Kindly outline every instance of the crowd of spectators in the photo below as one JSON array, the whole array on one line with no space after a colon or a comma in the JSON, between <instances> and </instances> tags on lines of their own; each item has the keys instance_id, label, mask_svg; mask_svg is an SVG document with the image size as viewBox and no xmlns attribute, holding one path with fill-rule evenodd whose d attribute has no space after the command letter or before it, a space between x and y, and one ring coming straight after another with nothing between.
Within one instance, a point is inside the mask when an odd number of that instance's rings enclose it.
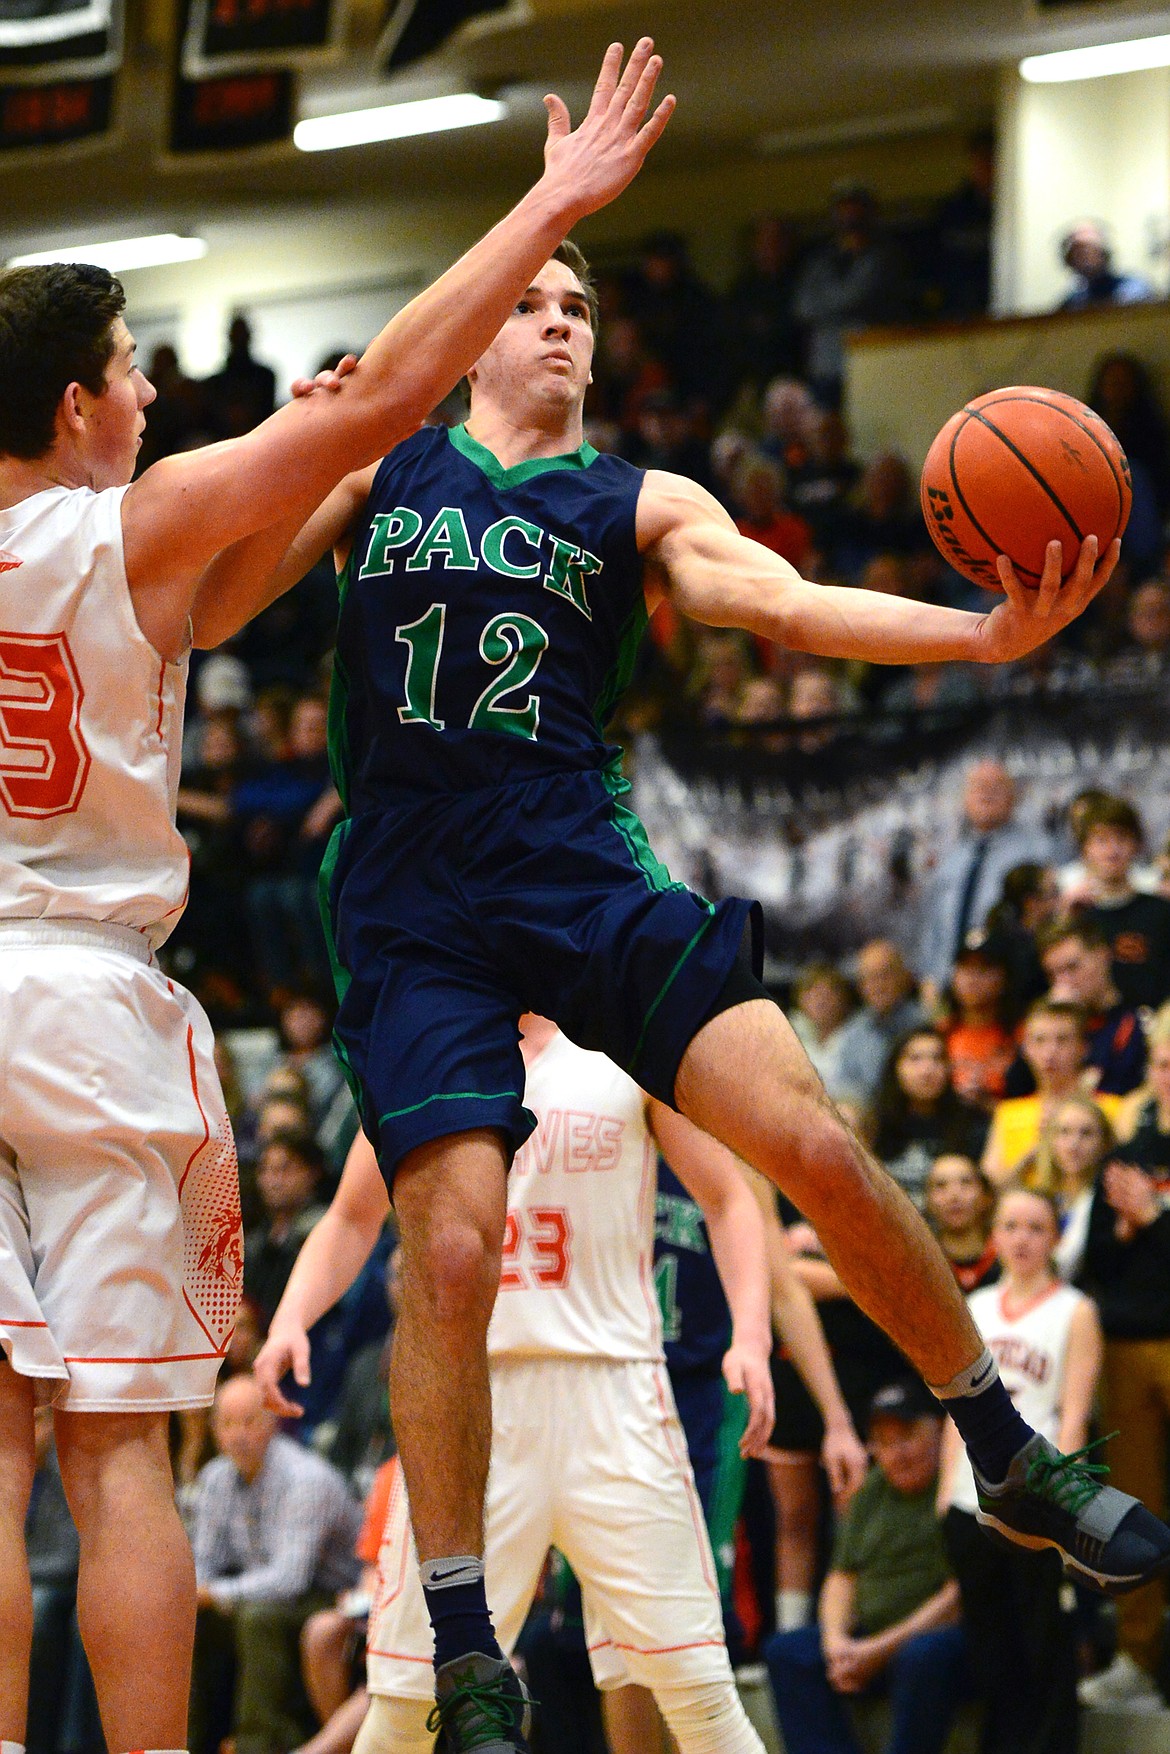
<instances>
[{"instance_id":1,"label":"crowd of spectators","mask_svg":"<svg viewBox=\"0 0 1170 1754\"><path fill-rule=\"evenodd\" d=\"M316 909L316 872L341 806L327 767L327 702L335 588L323 565L220 652L196 657L178 813L192 856L191 902L166 955L211 1012L240 1150L246 1215L245 1302L213 1417L176 1418L175 1468L195 1544L202 1601L192 1750L213 1754L228 1735L240 1754L287 1754L359 1698L358 1645L379 1504L395 1449L386 1388L398 1261L389 1234L344 1301L312 1331L312 1380L302 1419L283 1433L258 1403L248 1372L302 1242L334 1188L358 1119L329 1045L332 975ZM1015 786L1002 766L982 760L967 774L961 823L944 832L912 940L873 939L846 962L820 957L784 992L794 1026L829 1090L930 1221L966 1293L997 1283L1007 1196L1026 1189L1051 1221L1055 1265L1099 1310L1101 1419L1125 1432L1111 1459L1119 1484L1165 1510L1170 1341L1170 878L1145 845L1138 800L1084 792L1070 815L1076 858L1016 820ZM906 460L892 453L859 459L840 405L844 334L872 322L978 316L988 310L992 142L972 139L969 179L918 228L888 225L870 189L838 189L827 235L809 240L777 216L753 225L742 270L722 297L702 283L679 236L653 236L627 268L599 274L602 320L587 424L594 445L697 478L722 500L742 530L811 576L963 607L982 600L930 545ZM808 1226L785 1211L789 1251L819 1302L845 1394L876 1459L870 1483L835 1519L816 1491L815 1443L796 1415L773 1438L781 1457L745 1545L769 1580L742 1618L763 1638L782 1694L802 1700L803 1721L784 1719L790 1752L848 1744L840 1699L888 1689L897 1717L945 1722L972 1602L1016 1588L1006 1572L972 1583L979 1560L955 1508L939 1532L939 1424L894 1352L843 1295ZM732 632L697 630L660 611L619 734L659 723L810 764L848 738L880 737L883 718L1026 694L1035 687L1145 689L1165 683L1170 663L1170 588L1162 537L1170 502L1170 432L1143 364L1115 354L1096 367L1085 393L1116 429L1134 465L1135 513L1117 581L1051 651L1006 677L928 665L907 673L814 663ZM39 1637L28 1754L100 1745L85 1668L70 1617L76 1558L46 1427L30 1524ZM1083 1698L1145 1710L1159 1703L1162 1603L1156 1585L1122 1600L1115 1636L1050 1588L1026 1659L1080 1681ZM223 370L199 385L160 347L143 460L246 430L273 408L276 386L238 317ZM1104 298L1106 273L1083 226L1066 244L1071 267ZM963 1672L990 1710L984 1626ZM1072 1753L1076 1714L1066 1712L1042 1747ZM1015 1723L985 1753L1024 1748Z\"/></svg>"}]
</instances>

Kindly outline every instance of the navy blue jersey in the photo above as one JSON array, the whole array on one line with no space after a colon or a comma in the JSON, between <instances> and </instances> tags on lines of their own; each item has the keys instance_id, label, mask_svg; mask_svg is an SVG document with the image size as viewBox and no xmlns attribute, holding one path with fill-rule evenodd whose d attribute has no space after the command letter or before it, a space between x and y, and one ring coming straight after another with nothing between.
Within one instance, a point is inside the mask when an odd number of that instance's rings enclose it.
<instances>
[{"instance_id":1,"label":"navy blue jersey","mask_svg":"<svg viewBox=\"0 0 1170 1754\"><path fill-rule=\"evenodd\" d=\"M461 428L425 428L398 446L379 466L340 586L341 604L331 716L331 746L337 783L349 817L397 805L406 797L520 783L556 772L601 770L614 758L602 730L630 676L647 615L634 521L644 472L586 445L569 455L528 461L507 469Z\"/></svg>"},{"instance_id":2,"label":"navy blue jersey","mask_svg":"<svg viewBox=\"0 0 1170 1754\"><path fill-rule=\"evenodd\" d=\"M662 1315L666 1361L671 1374L699 1371L718 1372L731 1340L731 1316L714 1261L702 1211L666 1163L659 1156L654 1255L655 1283Z\"/></svg>"}]
</instances>

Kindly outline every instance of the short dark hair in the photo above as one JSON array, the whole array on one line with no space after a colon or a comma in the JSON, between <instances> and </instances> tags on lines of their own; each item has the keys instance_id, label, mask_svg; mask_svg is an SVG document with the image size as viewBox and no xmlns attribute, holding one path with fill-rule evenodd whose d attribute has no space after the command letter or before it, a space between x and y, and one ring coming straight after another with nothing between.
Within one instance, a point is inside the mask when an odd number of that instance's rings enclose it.
<instances>
[{"instance_id":1,"label":"short dark hair","mask_svg":"<svg viewBox=\"0 0 1170 1754\"><path fill-rule=\"evenodd\" d=\"M1079 846L1083 848L1090 834L1097 828L1108 828L1132 838L1139 847L1144 839L1143 827L1137 810L1127 799L1110 795L1104 795L1087 803L1079 816L1076 827L1076 838Z\"/></svg>"},{"instance_id":2,"label":"short dark hair","mask_svg":"<svg viewBox=\"0 0 1170 1754\"><path fill-rule=\"evenodd\" d=\"M1084 1012L1081 1007L1071 1002L1046 998L1041 998L1033 1003L1028 1009L1025 1015L1025 1026L1034 1019L1046 1017L1069 1020L1073 1023L1082 1041L1087 1040L1087 1024Z\"/></svg>"},{"instance_id":3,"label":"short dark hair","mask_svg":"<svg viewBox=\"0 0 1170 1754\"><path fill-rule=\"evenodd\" d=\"M56 264L10 269L0 275L0 454L31 460L41 457L53 446L57 411L69 383L78 382L96 397L104 391L106 370L115 348L111 328L124 309L125 297L121 283L106 270L92 264Z\"/></svg>"},{"instance_id":4,"label":"short dark hair","mask_svg":"<svg viewBox=\"0 0 1170 1754\"><path fill-rule=\"evenodd\" d=\"M310 1132L297 1128L277 1128L264 1143L261 1152L261 1163L270 1150L279 1147L297 1159L317 1178L323 1173L325 1166L324 1154L318 1142Z\"/></svg>"},{"instance_id":5,"label":"short dark hair","mask_svg":"<svg viewBox=\"0 0 1170 1754\"><path fill-rule=\"evenodd\" d=\"M578 246L570 239L566 239L553 251L552 258L568 266L575 275L580 283L588 305L592 330L596 335L599 325L599 299L588 261Z\"/></svg>"},{"instance_id":6,"label":"short dark hair","mask_svg":"<svg viewBox=\"0 0 1170 1754\"><path fill-rule=\"evenodd\" d=\"M1099 950L1111 947L1110 938L1094 920L1073 916L1068 918L1052 922L1041 928L1036 935L1036 947L1041 960L1055 945L1074 939L1086 950Z\"/></svg>"}]
</instances>

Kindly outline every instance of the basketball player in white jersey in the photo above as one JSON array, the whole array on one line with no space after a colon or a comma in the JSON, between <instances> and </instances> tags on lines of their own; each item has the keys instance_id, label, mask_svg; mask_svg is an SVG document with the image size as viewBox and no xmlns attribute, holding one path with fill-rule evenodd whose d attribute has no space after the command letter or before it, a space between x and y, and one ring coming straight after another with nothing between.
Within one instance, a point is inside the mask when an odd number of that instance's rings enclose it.
<instances>
[{"instance_id":1,"label":"basketball player in white jersey","mask_svg":"<svg viewBox=\"0 0 1170 1754\"><path fill-rule=\"evenodd\" d=\"M620 44L607 53L587 119L574 134L563 102L550 97L545 173L512 214L383 331L335 394L296 401L242 439L162 460L129 487L152 389L136 365L119 285L104 269L59 265L0 274L0 1044L0 1754L19 1754L24 1736L32 1604L22 1531L34 1472L33 1408L36 1395L53 1395L61 1470L82 1543L77 1607L111 1752L183 1746L195 1601L192 1560L175 1509L166 1438L169 1410L208 1403L232 1326L242 1267L234 1146L212 1065L210 1029L197 1005L160 974L153 956L184 907L188 861L174 821L187 650L221 637L202 575L216 553L276 518L310 510L345 472L372 461L411 430L475 359L542 262L577 220L621 192L666 124L673 99L645 119L660 63L644 38L623 72Z\"/></svg>"},{"instance_id":2,"label":"basketball player in white jersey","mask_svg":"<svg viewBox=\"0 0 1170 1754\"><path fill-rule=\"evenodd\" d=\"M604 1055L581 1051L544 1018L522 1019L526 1104L537 1117L537 1130L516 1156L509 1181L503 1269L491 1330L493 1446L487 1505L486 1575L503 1649L515 1646L551 1544L564 1551L582 1583L591 1660L613 1732L623 1735L625 1702L608 1696L631 1680L653 1691L683 1754L734 1754L761 1749L732 1684L710 1548L663 1362L661 1322L651 1274L658 1148L703 1208L734 1324L724 1377L750 1404L744 1448L756 1454L767 1440L771 1417L769 1292L762 1217L733 1155L639 1088ZM404 1492L392 1498L380 1558L380 1591L371 1620L367 1678L373 1701L357 1754L430 1754L431 1633L413 1551ZM274 1410L300 1411L277 1387L286 1370L308 1381L308 1328L344 1290L371 1250L390 1206L372 1148L359 1136L333 1204L304 1246L255 1368ZM838 1394L811 1301L797 1296L786 1336L820 1400Z\"/></svg>"}]
</instances>

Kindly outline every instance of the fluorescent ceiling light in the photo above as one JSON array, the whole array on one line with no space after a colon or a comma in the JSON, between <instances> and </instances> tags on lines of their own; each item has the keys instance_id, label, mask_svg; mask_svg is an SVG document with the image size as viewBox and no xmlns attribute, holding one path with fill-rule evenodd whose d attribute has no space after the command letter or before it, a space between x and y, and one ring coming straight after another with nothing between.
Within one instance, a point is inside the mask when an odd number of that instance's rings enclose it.
<instances>
[{"instance_id":1,"label":"fluorescent ceiling light","mask_svg":"<svg viewBox=\"0 0 1170 1754\"><path fill-rule=\"evenodd\" d=\"M501 102L466 93L449 96L412 101L306 119L297 124L293 137L295 146L302 151L323 151L416 135L480 125L498 120L505 114L506 106Z\"/></svg>"},{"instance_id":2,"label":"fluorescent ceiling light","mask_svg":"<svg viewBox=\"0 0 1170 1754\"><path fill-rule=\"evenodd\" d=\"M100 266L115 274L142 268L182 262L200 258L208 252L206 240L165 233L109 242L67 246L10 258L7 265L11 267L33 266L57 263L88 263Z\"/></svg>"},{"instance_id":3,"label":"fluorescent ceiling light","mask_svg":"<svg viewBox=\"0 0 1170 1754\"><path fill-rule=\"evenodd\" d=\"M1170 66L1170 34L1151 37L1030 56L1020 62L1019 71L1024 80L1033 83L1047 83L1073 81Z\"/></svg>"}]
</instances>

